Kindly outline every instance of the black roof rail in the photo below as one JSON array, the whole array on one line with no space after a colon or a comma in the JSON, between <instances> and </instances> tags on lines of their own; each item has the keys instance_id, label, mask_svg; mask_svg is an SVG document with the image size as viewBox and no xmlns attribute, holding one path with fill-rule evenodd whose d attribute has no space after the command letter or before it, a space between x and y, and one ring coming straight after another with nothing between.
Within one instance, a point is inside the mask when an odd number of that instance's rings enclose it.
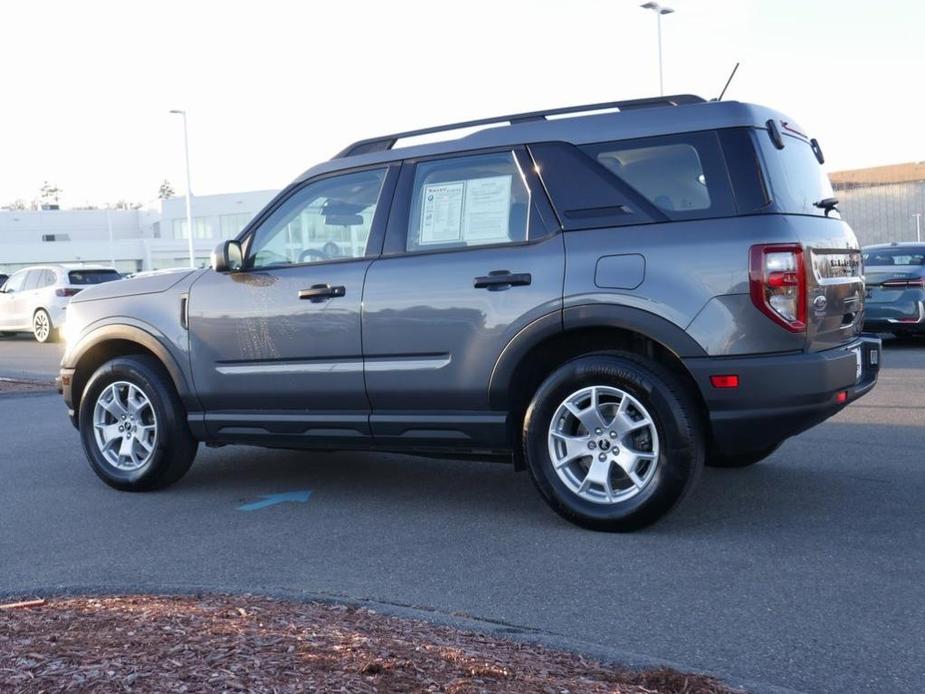
<instances>
[{"instance_id":1,"label":"black roof rail","mask_svg":"<svg viewBox=\"0 0 925 694\"><path fill-rule=\"evenodd\" d=\"M628 110L664 106L677 106L687 104L704 103L706 99L690 94L675 95L590 104L486 118L426 128L366 139L355 142L337 154L334 159L357 155L390 150L394 147L398 140L413 137L445 131L502 123L513 124L547 119L550 116L609 109Z\"/></svg>"}]
</instances>

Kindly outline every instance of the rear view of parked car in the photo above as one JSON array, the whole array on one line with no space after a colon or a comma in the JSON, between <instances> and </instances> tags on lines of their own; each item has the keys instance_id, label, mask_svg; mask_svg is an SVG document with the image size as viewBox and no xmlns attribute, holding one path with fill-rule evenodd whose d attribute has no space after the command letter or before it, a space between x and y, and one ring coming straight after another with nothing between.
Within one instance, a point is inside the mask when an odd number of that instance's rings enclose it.
<instances>
[{"instance_id":1,"label":"rear view of parked car","mask_svg":"<svg viewBox=\"0 0 925 694\"><path fill-rule=\"evenodd\" d=\"M925 334L925 244L911 243L894 243L866 247L864 251L866 298L865 329L905 336L915 334Z\"/></svg>"},{"instance_id":2,"label":"rear view of parked car","mask_svg":"<svg viewBox=\"0 0 925 694\"><path fill-rule=\"evenodd\" d=\"M67 306L71 298L88 286L121 279L121 275L115 269L100 267L74 268L58 265L28 267L18 271L8 278L0 290L0 333L32 332L37 341L43 343L55 340L66 316Z\"/></svg>"}]
</instances>

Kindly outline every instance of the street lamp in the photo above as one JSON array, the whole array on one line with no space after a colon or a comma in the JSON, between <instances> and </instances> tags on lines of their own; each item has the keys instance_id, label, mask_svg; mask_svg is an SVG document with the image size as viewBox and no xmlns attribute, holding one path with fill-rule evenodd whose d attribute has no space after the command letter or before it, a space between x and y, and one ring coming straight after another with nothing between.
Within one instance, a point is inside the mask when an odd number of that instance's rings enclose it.
<instances>
[{"instance_id":1,"label":"street lamp","mask_svg":"<svg viewBox=\"0 0 925 694\"><path fill-rule=\"evenodd\" d=\"M658 36L658 55L659 75L660 95L664 95L663 79L662 58L661 20L661 16L673 13L673 9L653 1L643 3L640 7L651 10L656 13L657 18Z\"/></svg>"},{"instance_id":2,"label":"street lamp","mask_svg":"<svg viewBox=\"0 0 925 694\"><path fill-rule=\"evenodd\" d=\"M182 115L183 119L186 172L187 185L186 196L186 213L188 237L188 244L190 267L196 268L193 238L193 231L191 209L191 204L192 192L191 187L190 164L188 134L186 111L173 109L169 113Z\"/></svg>"}]
</instances>

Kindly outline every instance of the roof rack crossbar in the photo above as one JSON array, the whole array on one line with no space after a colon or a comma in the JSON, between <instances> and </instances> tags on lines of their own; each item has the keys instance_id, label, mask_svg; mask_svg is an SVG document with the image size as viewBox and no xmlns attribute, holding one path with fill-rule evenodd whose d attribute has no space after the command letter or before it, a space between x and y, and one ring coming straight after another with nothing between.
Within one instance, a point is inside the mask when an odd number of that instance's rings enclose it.
<instances>
[{"instance_id":1,"label":"roof rack crossbar","mask_svg":"<svg viewBox=\"0 0 925 694\"><path fill-rule=\"evenodd\" d=\"M425 128L362 140L355 142L337 154L334 159L357 155L390 150L394 147L398 140L446 131L503 123L513 124L544 120L551 116L611 109L628 110L661 106L673 106L705 102L703 98L689 94L676 95L599 103L499 116Z\"/></svg>"}]
</instances>

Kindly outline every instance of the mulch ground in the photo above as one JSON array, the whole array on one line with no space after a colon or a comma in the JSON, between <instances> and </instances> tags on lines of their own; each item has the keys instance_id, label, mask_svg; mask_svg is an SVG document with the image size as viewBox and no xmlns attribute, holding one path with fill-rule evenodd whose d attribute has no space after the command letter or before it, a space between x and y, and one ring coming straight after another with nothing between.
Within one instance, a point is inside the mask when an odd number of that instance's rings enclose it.
<instances>
[{"instance_id":1,"label":"mulch ground","mask_svg":"<svg viewBox=\"0 0 925 694\"><path fill-rule=\"evenodd\" d=\"M207 596L185 597L142 596L56 599L33 607L0 608L0 692L304 692L478 692L574 694L606 692L612 694L730 694L733 690L710 678L663 669L637 672L622 670L567 653L415 620L386 616L367 609L315 603L299 603L249 596Z\"/></svg>"}]
</instances>

